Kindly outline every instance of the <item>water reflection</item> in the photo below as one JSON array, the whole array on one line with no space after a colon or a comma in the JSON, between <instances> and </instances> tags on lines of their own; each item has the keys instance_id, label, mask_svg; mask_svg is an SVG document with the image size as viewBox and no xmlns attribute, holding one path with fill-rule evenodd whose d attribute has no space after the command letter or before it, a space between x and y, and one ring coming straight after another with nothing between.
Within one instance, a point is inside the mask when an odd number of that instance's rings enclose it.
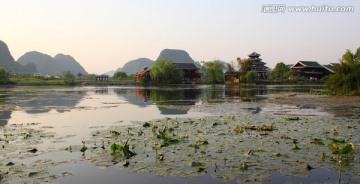
<instances>
[{"instance_id":1,"label":"water reflection","mask_svg":"<svg viewBox=\"0 0 360 184\"><path fill-rule=\"evenodd\" d=\"M7 95L5 91L0 91L0 126L2 126L6 125L11 116L11 114L12 112L8 110L7 111L5 107L6 103L6 99L8 95Z\"/></svg>"},{"instance_id":2,"label":"water reflection","mask_svg":"<svg viewBox=\"0 0 360 184\"><path fill-rule=\"evenodd\" d=\"M245 101L250 99L251 101L262 100L269 94L284 92L308 92L314 88L321 88L318 86L257 86L249 88L241 88L237 86L230 87L222 85L216 85L214 86L169 87L151 87L147 88L141 87L103 87L99 88L91 87L64 88L58 87L44 87L40 88L34 87L26 87L4 88L0 90L0 126L6 125L11 116L14 109L21 110L28 114L34 114L47 113L53 110L59 113L69 112L81 102L85 100L87 95L87 106L96 100L91 98L100 98L100 100L106 98L100 96L105 95L108 97L115 94L129 104L139 108L146 108L152 106L156 106L161 115L186 115L192 107L198 103L223 103L231 101ZM115 102L120 104L124 102Z\"/></svg>"},{"instance_id":3,"label":"water reflection","mask_svg":"<svg viewBox=\"0 0 360 184\"><path fill-rule=\"evenodd\" d=\"M11 117L12 111L0 111L0 126L2 126L6 125L8 121Z\"/></svg>"},{"instance_id":4,"label":"water reflection","mask_svg":"<svg viewBox=\"0 0 360 184\"><path fill-rule=\"evenodd\" d=\"M150 92L150 98L153 103L157 105L157 106L161 112L161 114L186 114L190 108L198 102L201 94L201 89L194 88L178 89L163 89L159 88L161 89L155 89Z\"/></svg>"},{"instance_id":5,"label":"water reflection","mask_svg":"<svg viewBox=\"0 0 360 184\"><path fill-rule=\"evenodd\" d=\"M143 108L153 104L149 101L150 91L151 91L150 89L136 88L120 88L118 89L114 89L115 94L122 98L129 103Z\"/></svg>"},{"instance_id":6,"label":"water reflection","mask_svg":"<svg viewBox=\"0 0 360 184\"><path fill-rule=\"evenodd\" d=\"M13 110L22 110L29 114L49 113L52 110L58 111L56 112L61 113L68 111L82 100L86 93L85 91L79 91L71 89L64 90L59 88L57 89L37 89L33 87L21 87L17 88L5 88L0 91L0 126L6 125L11 116Z\"/></svg>"},{"instance_id":7,"label":"water reflection","mask_svg":"<svg viewBox=\"0 0 360 184\"><path fill-rule=\"evenodd\" d=\"M115 93L126 100L128 102L132 104L136 105L140 107L145 107L151 105L156 105L160 111L161 114L169 115L180 114L187 114L188 110L199 101L202 89L197 88L138 88L134 89L115 89Z\"/></svg>"},{"instance_id":8,"label":"water reflection","mask_svg":"<svg viewBox=\"0 0 360 184\"><path fill-rule=\"evenodd\" d=\"M48 91L44 92L37 92L28 94L18 95L16 100L12 101L11 104L18 106L24 109L26 113L33 114L42 113L46 113L54 109L58 112L61 113L68 111L78 103L79 103L86 94L86 92L82 91Z\"/></svg>"}]
</instances>

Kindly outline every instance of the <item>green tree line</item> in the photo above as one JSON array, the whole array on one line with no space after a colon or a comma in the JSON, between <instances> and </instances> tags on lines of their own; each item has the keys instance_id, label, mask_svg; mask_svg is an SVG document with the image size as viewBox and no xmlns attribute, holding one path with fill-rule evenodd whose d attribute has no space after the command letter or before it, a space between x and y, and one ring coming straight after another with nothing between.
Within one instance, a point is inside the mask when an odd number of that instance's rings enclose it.
<instances>
[{"instance_id":1,"label":"green tree line","mask_svg":"<svg viewBox=\"0 0 360 184\"><path fill-rule=\"evenodd\" d=\"M10 82L9 75L5 69L0 67L0 84L8 84Z\"/></svg>"},{"instance_id":2,"label":"green tree line","mask_svg":"<svg viewBox=\"0 0 360 184\"><path fill-rule=\"evenodd\" d=\"M325 83L326 87L331 94L338 95L360 95L360 47L356 50L355 54L349 50L348 49L344 55L343 55L339 65L335 69L335 74L328 76Z\"/></svg>"}]
</instances>

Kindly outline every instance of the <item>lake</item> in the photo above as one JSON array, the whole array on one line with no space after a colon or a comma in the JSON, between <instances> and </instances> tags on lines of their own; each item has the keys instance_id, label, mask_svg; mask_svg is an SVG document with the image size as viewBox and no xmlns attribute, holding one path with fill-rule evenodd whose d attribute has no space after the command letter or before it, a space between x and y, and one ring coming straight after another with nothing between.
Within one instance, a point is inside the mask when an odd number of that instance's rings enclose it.
<instances>
[{"instance_id":1,"label":"lake","mask_svg":"<svg viewBox=\"0 0 360 184\"><path fill-rule=\"evenodd\" d=\"M353 104L347 102L331 104L335 98L310 93L321 86L258 86L250 88L227 87L222 85L197 85L191 86L149 87L127 86L96 87L92 86L70 87L1 87L0 92L0 134L1 138L0 181L7 183L37 183L41 182L60 183L230 183L256 182L261 183L314 183L337 183L339 179L339 166L337 161L341 159L344 163L341 168L341 181L348 183L360 183L359 156L359 106L358 99L352 100ZM356 152L348 157L335 153L330 146L334 141L341 147L352 144ZM137 154L129 156L127 150ZM337 113L342 109L349 109L345 112Z\"/></svg>"}]
</instances>

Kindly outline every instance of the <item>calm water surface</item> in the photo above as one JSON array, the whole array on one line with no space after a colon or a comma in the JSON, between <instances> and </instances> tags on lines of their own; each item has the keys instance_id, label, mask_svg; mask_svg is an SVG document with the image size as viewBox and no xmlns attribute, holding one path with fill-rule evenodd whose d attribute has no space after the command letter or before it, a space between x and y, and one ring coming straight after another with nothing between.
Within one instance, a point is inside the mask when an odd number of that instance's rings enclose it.
<instances>
[{"instance_id":1,"label":"calm water surface","mask_svg":"<svg viewBox=\"0 0 360 184\"><path fill-rule=\"evenodd\" d=\"M55 142L45 141L36 147L40 150L56 149L65 147L70 144L79 144L90 137L92 131L106 129L110 126L128 125L135 121L145 121L164 118L199 117L214 115L210 112L199 112L196 107L201 105L208 104L244 103L244 99L253 101L258 106L271 94L286 92L307 92L316 87L276 86L258 87L247 89L240 89L236 87L214 86L195 86L191 87L165 87L161 88L123 87L17 87L0 89L0 126L8 126L14 124L21 124L34 123L36 128L45 129L56 133L56 137L67 137L61 141ZM115 166L104 169L99 168L88 162L83 161L78 163L67 163L50 168L50 173L57 173L71 170L75 175L61 178L55 181L61 183L219 183L211 178L212 171L203 176L194 178L162 177L155 176L150 173L138 174L129 174L126 170ZM42 154L36 157L21 160L24 164L33 162L40 158L58 161L81 158L81 154L71 154L65 150ZM286 182L288 178L274 174L273 182ZM22 179L14 179L11 183L23 183ZM329 172L328 178L336 177L336 173ZM317 178L320 174L315 172L311 177ZM300 180L297 182L305 182L308 180Z\"/></svg>"}]
</instances>

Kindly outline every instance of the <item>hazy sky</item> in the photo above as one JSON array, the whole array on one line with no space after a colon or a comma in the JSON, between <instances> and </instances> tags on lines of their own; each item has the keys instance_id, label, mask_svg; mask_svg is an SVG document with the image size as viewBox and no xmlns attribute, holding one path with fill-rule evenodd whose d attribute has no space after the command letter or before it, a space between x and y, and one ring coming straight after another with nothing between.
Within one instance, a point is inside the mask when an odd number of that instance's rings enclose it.
<instances>
[{"instance_id":1,"label":"hazy sky","mask_svg":"<svg viewBox=\"0 0 360 184\"><path fill-rule=\"evenodd\" d=\"M271 69L279 62L293 64L300 60L314 60L324 64L337 61L347 49L356 50L360 45L360 0L304 0L300 1L292 0L158 0L0 0L0 39L7 44L15 60L27 52L32 51L38 51L53 56L59 53L71 55L90 73L100 74L121 67L128 61L142 57L146 57L155 60L158 56L161 50L166 48L186 50L195 61L208 61L219 59L227 62L236 61L237 57L244 58L253 51L260 53L263 60ZM354 6L354 12L289 12L288 7L295 6ZM261 10L269 11L269 4L285 6L285 11L277 13L265 13Z\"/></svg>"}]
</instances>

